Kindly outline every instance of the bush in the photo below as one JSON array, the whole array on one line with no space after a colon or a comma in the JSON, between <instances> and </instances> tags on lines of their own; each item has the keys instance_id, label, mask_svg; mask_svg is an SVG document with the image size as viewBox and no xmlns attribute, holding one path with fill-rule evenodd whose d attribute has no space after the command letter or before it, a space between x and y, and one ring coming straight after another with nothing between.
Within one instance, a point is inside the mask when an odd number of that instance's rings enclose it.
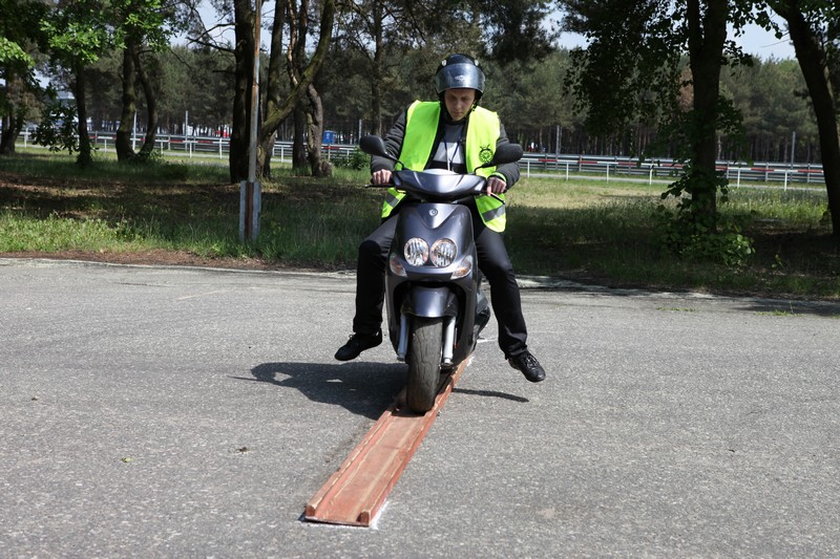
<instances>
[{"instance_id":1,"label":"bush","mask_svg":"<svg viewBox=\"0 0 840 559\"><path fill-rule=\"evenodd\" d=\"M357 148L347 155L340 156L333 159L333 163L336 167L357 170L362 170L367 169L370 165L370 157L366 154Z\"/></svg>"},{"instance_id":2,"label":"bush","mask_svg":"<svg viewBox=\"0 0 840 559\"><path fill-rule=\"evenodd\" d=\"M755 252L752 239L742 234L740 225L733 220L719 216L716 223L707 226L688 213L674 213L663 206L658 206L655 216L655 221L662 245L665 250L687 260L698 262L712 262L731 267L740 267L746 264L748 260Z\"/></svg>"},{"instance_id":3,"label":"bush","mask_svg":"<svg viewBox=\"0 0 840 559\"><path fill-rule=\"evenodd\" d=\"M56 100L52 100L43 111L42 120L36 128L34 139L35 143L48 147L50 151L66 151L70 154L79 151L79 145L76 126L77 118L75 105L68 105Z\"/></svg>"}]
</instances>

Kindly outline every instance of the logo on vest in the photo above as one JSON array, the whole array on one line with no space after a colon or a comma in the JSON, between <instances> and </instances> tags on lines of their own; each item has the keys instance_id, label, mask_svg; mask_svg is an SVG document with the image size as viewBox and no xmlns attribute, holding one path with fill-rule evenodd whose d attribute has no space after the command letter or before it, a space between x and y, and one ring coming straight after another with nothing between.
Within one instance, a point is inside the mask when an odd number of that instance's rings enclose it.
<instances>
[{"instance_id":1,"label":"logo on vest","mask_svg":"<svg viewBox=\"0 0 840 559\"><path fill-rule=\"evenodd\" d=\"M489 146L485 146L480 149L479 154L479 159L483 165L491 161L493 156L493 150Z\"/></svg>"}]
</instances>

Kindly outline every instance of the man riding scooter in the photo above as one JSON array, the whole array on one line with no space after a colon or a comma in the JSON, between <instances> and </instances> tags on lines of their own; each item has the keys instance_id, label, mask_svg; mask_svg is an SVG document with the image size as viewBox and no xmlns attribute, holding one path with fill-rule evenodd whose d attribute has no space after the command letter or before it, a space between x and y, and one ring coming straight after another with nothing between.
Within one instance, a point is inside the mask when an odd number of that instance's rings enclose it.
<instances>
[{"instance_id":1,"label":"man riding scooter","mask_svg":"<svg viewBox=\"0 0 840 559\"><path fill-rule=\"evenodd\" d=\"M473 57L455 53L442 61L436 73L436 91L440 101L413 103L397 120L385 138L388 151L396 156L408 169L419 170L437 168L466 173L490 160L498 146L509 142L497 114L477 105L484 91L485 75ZM521 372L531 383L545 380L545 370L527 348L527 330L522 312L519 290L502 237L506 222L504 194L520 177L517 163L499 165L487 179L486 191L471 203L479 268L490 284L492 306L498 321L498 343L510 365ZM404 193L391 188L383 205L381 225L360 244L357 268L356 312L353 322L353 335L334 355L338 361L354 360L362 351L379 345L382 340L381 328L387 258L395 232L397 211ZM382 185L390 183L394 166L393 160L382 157L373 157L371 184Z\"/></svg>"}]
</instances>

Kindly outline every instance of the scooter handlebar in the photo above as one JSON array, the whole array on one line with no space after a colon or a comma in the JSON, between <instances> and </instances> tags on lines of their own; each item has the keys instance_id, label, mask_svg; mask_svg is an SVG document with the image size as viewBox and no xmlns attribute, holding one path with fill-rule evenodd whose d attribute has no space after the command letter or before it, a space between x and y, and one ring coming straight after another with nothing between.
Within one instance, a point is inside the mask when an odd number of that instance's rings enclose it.
<instances>
[{"instance_id":1,"label":"scooter handlebar","mask_svg":"<svg viewBox=\"0 0 840 559\"><path fill-rule=\"evenodd\" d=\"M369 183L362 186L365 188L389 188L395 186L392 180L390 182L382 184L377 184ZM498 194L490 192L492 193L486 194L501 202L505 201ZM478 196L486 193L482 190L476 192L471 196ZM464 197L462 200L468 199L468 197Z\"/></svg>"},{"instance_id":2,"label":"scooter handlebar","mask_svg":"<svg viewBox=\"0 0 840 559\"><path fill-rule=\"evenodd\" d=\"M431 187L434 182L440 180L447 181L445 177L460 176L453 173L442 173L436 169L428 172L431 181L429 190L422 189L426 194L430 194L433 198L445 194L448 188L453 188L459 192L452 191L451 193L461 196L454 199L449 198L450 202L462 203L476 196L486 194L500 201L504 201L499 195L493 192L486 192L486 179L475 175L469 175L480 181L465 189L457 177L456 182L446 186L441 185L436 188ZM393 187L417 194L418 180L422 183L423 179L418 177L426 176L426 171L421 172L407 171L395 171L387 182L379 184L369 183L364 186L368 188L388 188ZM400 175L406 173L405 177Z\"/></svg>"}]
</instances>

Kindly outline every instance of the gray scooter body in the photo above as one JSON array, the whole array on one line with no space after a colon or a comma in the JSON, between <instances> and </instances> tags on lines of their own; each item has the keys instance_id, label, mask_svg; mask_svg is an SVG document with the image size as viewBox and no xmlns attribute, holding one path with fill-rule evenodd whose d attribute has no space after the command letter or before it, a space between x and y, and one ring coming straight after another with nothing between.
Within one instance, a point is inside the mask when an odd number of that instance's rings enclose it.
<instances>
[{"instance_id":1,"label":"gray scooter body","mask_svg":"<svg viewBox=\"0 0 840 559\"><path fill-rule=\"evenodd\" d=\"M480 291L480 275L474 241L472 217L469 209L461 204L404 202L400 209L389 261L398 260L406 275L395 274L390 265L386 278L387 303L390 337L400 360L405 358L406 338L413 317L431 318L444 317L444 343L442 361L444 367L456 365L465 359L475 347L479 330L476 326L477 306L482 303L486 314L478 322L482 328L489 317L489 306ZM437 239L450 238L455 244L458 254L451 265L439 268L429 263L420 266L412 266L404 259L403 248L408 240L417 237L422 238L431 246ZM464 259L470 262L470 271L461 277L453 278L453 273L464 265ZM448 342L446 332L451 320L454 327Z\"/></svg>"},{"instance_id":2,"label":"gray scooter body","mask_svg":"<svg viewBox=\"0 0 840 559\"><path fill-rule=\"evenodd\" d=\"M480 287L481 281L474 241L472 215L464 203L481 193L486 183L484 178L475 174L460 175L440 170L413 171L405 169L393 172L393 186L407 193L407 198L400 203L397 225L386 268L386 294L390 336L399 360L406 359L413 320L444 318L441 351L441 367L453 368L470 354L474 348L480 331L490 318L489 304ZM404 252L406 241L420 236L431 248L437 239L450 238L457 248L454 259L449 265L438 267L429 262L416 266L408 264ZM523 152L520 145L508 143L497 146L492 159L477 168L491 167L520 160ZM388 153L383 140L377 136L364 136L358 143L365 153L390 159L399 164L397 157Z\"/></svg>"}]
</instances>

